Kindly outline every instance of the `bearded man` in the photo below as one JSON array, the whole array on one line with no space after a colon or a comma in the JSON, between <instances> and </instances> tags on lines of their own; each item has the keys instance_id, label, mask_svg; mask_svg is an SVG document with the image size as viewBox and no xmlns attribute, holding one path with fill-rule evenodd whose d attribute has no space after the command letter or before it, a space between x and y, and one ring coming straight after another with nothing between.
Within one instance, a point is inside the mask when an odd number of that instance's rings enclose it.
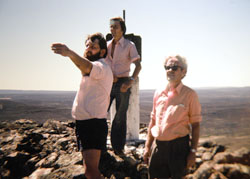
<instances>
[{"instance_id":1,"label":"bearded man","mask_svg":"<svg viewBox=\"0 0 250 179\"><path fill-rule=\"evenodd\" d=\"M86 47L83 58L81 57L65 45L58 43L52 44L52 50L57 54L70 58L73 63L80 69L82 76L80 87L75 98L72 109L72 116L76 121L76 133L78 148L82 153L83 163L85 170L85 176L89 179L96 178L94 179L104 178L98 169L101 151L106 149L106 142L108 131L107 120L106 122L108 108L110 99L110 94L113 82L113 76L111 68L103 61L107 54L107 48L106 41L101 33L95 33L97 34L90 35L85 42Z\"/></svg>"}]
</instances>

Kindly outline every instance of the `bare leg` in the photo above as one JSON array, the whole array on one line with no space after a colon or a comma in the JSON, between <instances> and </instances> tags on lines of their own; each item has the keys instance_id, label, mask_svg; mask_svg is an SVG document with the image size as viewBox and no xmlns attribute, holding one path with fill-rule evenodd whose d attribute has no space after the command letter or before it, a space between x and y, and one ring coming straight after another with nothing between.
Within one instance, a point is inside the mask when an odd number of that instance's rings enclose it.
<instances>
[{"instance_id":1,"label":"bare leg","mask_svg":"<svg viewBox=\"0 0 250 179\"><path fill-rule=\"evenodd\" d=\"M101 152L101 150L93 149L88 149L90 150L86 150L82 151L82 154L84 163L83 163L85 170L85 175L87 178L88 179L104 179L104 178L101 174L98 167L99 167L99 163Z\"/></svg>"}]
</instances>

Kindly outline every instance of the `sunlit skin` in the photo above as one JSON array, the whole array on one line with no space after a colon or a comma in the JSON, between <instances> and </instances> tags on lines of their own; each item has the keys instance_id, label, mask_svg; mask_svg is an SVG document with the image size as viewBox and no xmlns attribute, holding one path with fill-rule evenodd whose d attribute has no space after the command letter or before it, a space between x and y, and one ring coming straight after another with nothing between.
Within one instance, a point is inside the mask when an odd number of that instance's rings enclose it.
<instances>
[{"instance_id":1,"label":"sunlit skin","mask_svg":"<svg viewBox=\"0 0 250 179\"><path fill-rule=\"evenodd\" d=\"M105 52L105 49L103 54L102 50L100 48L99 44L99 40L97 39L96 38L94 42L93 42L90 40L89 39L86 43L86 48L84 52L84 55L82 55L86 58L90 56L95 55L100 52L101 52L102 55L99 56L102 57ZM59 54L63 56L68 57L72 56L72 52L66 45L59 43L55 43L54 45L53 43L51 47L54 52L54 53Z\"/></svg>"},{"instance_id":2,"label":"sunlit skin","mask_svg":"<svg viewBox=\"0 0 250 179\"><path fill-rule=\"evenodd\" d=\"M181 63L179 62L177 58L173 57L174 58L169 59L165 66L169 67L178 66L177 70L175 72L172 68L166 69L166 75L168 82L168 87L170 91L173 89L175 89L181 82L181 81L185 76L187 71L183 68L182 67ZM199 136L200 127L200 123L198 122L196 122L191 124L192 128L192 132L191 137L192 135L191 142L191 146L189 146L193 149L197 149ZM151 155L151 147L154 140L154 138L151 132L148 132L147 140L145 144L145 149L143 158L145 163L148 164L149 162L149 158ZM196 155L195 153L190 151L187 158L187 168L193 167L195 164ZM155 122L154 120L150 120L148 131L151 131L152 127L155 126ZM170 93L169 93L170 95L172 94Z\"/></svg>"},{"instance_id":3,"label":"sunlit skin","mask_svg":"<svg viewBox=\"0 0 250 179\"><path fill-rule=\"evenodd\" d=\"M99 41L100 40L96 39L92 42L90 39L86 41L86 49L85 49L83 57L81 57L73 51L66 46L65 44L57 43L52 44L51 49L55 52L53 53L59 54L66 57L69 57L72 61L81 71L83 75L89 75L93 66L91 61L95 61L101 58L105 54L106 50L100 48ZM85 176L89 179L104 179L104 178L101 174L98 168L101 152L101 150L93 149L90 149L82 151L82 154L84 162L83 164L85 169Z\"/></svg>"},{"instance_id":4,"label":"sunlit skin","mask_svg":"<svg viewBox=\"0 0 250 179\"><path fill-rule=\"evenodd\" d=\"M112 44L111 56L113 57L113 55L115 48L115 44L122 38L123 34L123 32L121 28L120 23L119 21L111 21L110 24L110 31L114 39L114 40ZM113 76L114 82L116 82L118 81L118 79L115 75Z\"/></svg>"},{"instance_id":5,"label":"sunlit skin","mask_svg":"<svg viewBox=\"0 0 250 179\"><path fill-rule=\"evenodd\" d=\"M179 66L179 68L175 71L174 72L171 68L168 70L166 70L167 79L169 82L169 87L170 89L175 88L179 85L182 79L185 75L186 74L186 70L182 69L181 66L180 62L175 58L170 58L172 59L168 60L167 64L164 65L167 66Z\"/></svg>"},{"instance_id":6,"label":"sunlit skin","mask_svg":"<svg viewBox=\"0 0 250 179\"><path fill-rule=\"evenodd\" d=\"M168 86L170 90L175 88L180 84L182 79L183 79L186 74L186 70L181 67L181 63L179 62L177 58L172 58L168 60L167 64L164 65L167 66L179 66L177 70L175 71L171 68L168 70L166 70L166 74L168 82L169 82ZM190 152L187 158L187 168L189 168L195 165L195 157L196 159L195 153L191 152ZM192 132L196 134L191 135L196 137L199 136L199 123L193 123L192 126ZM193 147L191 148L195 148L197 147ZM193 141L192 143L194 143Z\"/></svg>"},{"instance_id":7,"label":"sunlit skin","mask_svg":"<svg viewBox=\"0 0 250 179\"><path fill-rule=\"evenodd\" d=\"M106 51L105 49L100 49L100 47L98 43L99 42L97 38L94 42L93 42L89 40L86 43L86 48L83 57L78 56L75 52L68 48L65 44L57 43L52 44L51 49L55 52L53 53L59 54L66 57L69 57L76 66L81 70L82 74L87 75L89 74L92 68L92 63L89 61L94 58L93 57L96 59L100 58L99 57L94 55L98 55L96 54L100 53L100 57L103 57Z\"/></svg>"},{"instance_id":8,"label":"sunlit skin","mask_svg":"<svg viewBox=\"0 0 250 179\"><path fill-rule=\"evenodd\" d=\"M168 60L167 64L164 65L167 66L179 66L177 70L175 71L171 68L168 70L166 70L167 79L169 83L168 82L168 86L170 90L175 88L180 84L182 79L184 78L186 74L186 70L181 67L181 63L179 62L177 58L172 58ZM199 132L200 124L198 123L193 123L192 126L192 144L191 148L197 148L197 144L199 136ZM189 168L195 165L195 153L191 152L189 152L187 159L187 168Z\"/></svg>"},{"instance_id":9,"label":"sunlit skin","mask_svg":"<svg viewBox=\"0 0 250 179\"><path fill-rule=\"evenodd\" d=\"M113 54L115 50L115 46L118 41L123 37L123 32L119 21L111 21L110 24L110 31L114 39L113 42L112 46L111 55L113 58ZM121 92L125 92L131 87L133 82L132 80L127 80L129 81L124 82L121 86L120 90ZM133 75L135 79L137 77L141 69L141 68L140 60L139 59L132 63L134 63L136 67ZM114 82L116 82L118 81L118 79L115 75L113 76Z\"/></svg>"},{"instance_id":10,"label":"sunlit skin","mask_svg":"<svg viewBox=\"0 0 250 179\"><path fill-rule=\"evenodd\" d=\"M98 54L100 51L99 40L97 39L95 39L93 43L91 40L88 40L86 43L86 48L84 53L84 57L87 58L94 55Z\"/></svg>"},{"instance_id":11,"label":"sunlit skin","mask_svg":"<svg viewBox=\"0 0 250 179\"><path fill-rule=\"evenodd\" d=\"M114 39L114 41L115 43L119 41L122 37L124 32L122 31L121 26L119 21L111 21L110 26L110 30L112 35Z\"/></svg>"}]
</instances>

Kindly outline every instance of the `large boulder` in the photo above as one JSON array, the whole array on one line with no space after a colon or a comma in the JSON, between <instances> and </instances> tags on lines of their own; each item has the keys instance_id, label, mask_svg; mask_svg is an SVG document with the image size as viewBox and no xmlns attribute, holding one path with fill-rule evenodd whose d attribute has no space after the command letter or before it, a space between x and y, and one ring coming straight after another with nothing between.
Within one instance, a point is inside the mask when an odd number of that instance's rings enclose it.
<instances>
[{"instance_id":1,"label":"large boulder","mask_svg":"<svg viewBox=\"0 0 250 179\"><path fill-rule=\"evenodd\" d=\"M205 162L193 173L192 178L197 179L202 179L209 178L212 174L214 171L213 167L214 163L211 161L207 161Z\"/></svg>"},{"instance_id":2,"label":"large boulder","mask_svg":"<svg viewBox=\"0 0 250 179\"><path fill-rule=\"evenodd\" d=\"M42 124L38 124L30 120L21 119L11 123L6 122L0 123L0 179L20 178L29 179L27 178L49 179L58 178L56 179L72 178L76 179L84 178L84 171L82 157L81 153L77 151L77 147L75 133L75 125L73 121L64 122L49 120ZM200 143L196 155L196 163L194 167L188 170L186 178L191 179L204 179L246 178L250 178L249 165L250 167L250 154L249 149L244 148L231 153L226 151L225 147L208 140ZM121 179L125 178L146 179L148 176L148 166L143 163L143 159L144 145L146 137L146 129L142 129L140 136L145 136L144 140L130 141L125 145L125 155L120 157L115 155L110 145L110 139L108 136L108 150L102 153L99 167L102 174L108 179Z\"/></svg>"},{"instance_id":3,"label":"large boulder","mask_svg":"<svg viewBox=\"0 0 250 179\"><path fill-rule=\"evenodd\" d=\"M83 166L81 165L69 165L71 166L67 166L59 168L53 171L47 175L42 176L40 179L77 179L84 178L84 171L85 171Z\"/></svg>"},{"instance_id":4,"label":"large boulder","mask_svg":"<svg viewBox=\"0 0 250 179\"><path fill-rule=\"evenodd\" d=\"M214 169L224 174L227 178L234 179L249 179L250 177L250 167L248 166L247 166L240 164L216 164L214 167Z\"/></svg>"},{"instance_id":5,"label":"large boulder","mask_svg":"<svg viewBox=\"0 0 250 179\"><path fill-rule=\"evenodd\" d=\"M215 154L214 160L215 162L220 164L223 163L230 163L228 164L238 163L250 166L250 150L246 148L242 148L232 153L227 152L219 153L216 155Z\"/></svg>"},{"instance_id":6,"label":"large boulder","mask_svg":"<svg viewBox=\"0 0 250 179\"><path fill-rule=\"evenodd\" d=\"M29 177L26 178L28 179L40 179L44 178L50 174L52 172L53 168L39 168L33 172Z\"/></svg>"}]
</instances>

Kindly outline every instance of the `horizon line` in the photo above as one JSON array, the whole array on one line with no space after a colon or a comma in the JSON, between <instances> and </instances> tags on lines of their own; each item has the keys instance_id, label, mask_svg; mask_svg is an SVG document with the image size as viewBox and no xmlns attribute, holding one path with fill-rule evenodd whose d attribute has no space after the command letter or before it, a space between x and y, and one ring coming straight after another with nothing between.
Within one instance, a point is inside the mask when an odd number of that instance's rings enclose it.
<instances>
[{"instance_id":1,"label":"horizon line","mask_svg":"<svg viewBox=\"0 0 250 179\"><path fill-rule=\"evenodd\" d=\"M47 90L41 89L0 89L0 91L25 91L36 92L40 91L43 92L41 91L48 92L75 92L78 90L55 90L45 89ZM194 89L216 89L231 88L250 88L250 86L222 86L220 87L191 87ZM138 89L141 90L155 90L158 88L151 88L149 89Z\"/></svg>"}]
</instances>

